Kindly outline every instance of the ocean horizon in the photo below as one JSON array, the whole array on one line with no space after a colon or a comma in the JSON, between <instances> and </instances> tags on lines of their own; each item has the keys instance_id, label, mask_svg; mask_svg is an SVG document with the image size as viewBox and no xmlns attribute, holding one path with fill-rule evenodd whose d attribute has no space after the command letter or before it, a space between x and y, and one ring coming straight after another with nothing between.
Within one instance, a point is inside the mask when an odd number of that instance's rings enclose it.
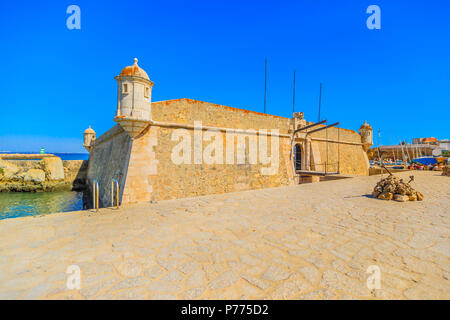
<instances>
[{"instance_id":1,"label":"ocean horizon","mask_svg":"<svg viewBox=\"0 0 450 320\"><path fill-rule=\"evenodd\" d=\"M59 157L63 160L88 160L89 156L89 153L78 153L58 152L46 152L43 154L52 154ZM40 154L40 151L22 151L18 152L12 151L0 151L0 153L9 154Z\"/></svg>"}]
</instances>

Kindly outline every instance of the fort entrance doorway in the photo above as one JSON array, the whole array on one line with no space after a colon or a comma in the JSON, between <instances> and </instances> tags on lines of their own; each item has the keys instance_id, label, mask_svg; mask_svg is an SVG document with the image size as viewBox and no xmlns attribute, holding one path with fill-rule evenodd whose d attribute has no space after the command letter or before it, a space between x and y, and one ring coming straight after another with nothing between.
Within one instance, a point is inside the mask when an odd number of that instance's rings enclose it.
<instances>
[{"instance_id":1,"label":"fort entrance doorway","mask_svg":"<svg viewBox=\"0 0 450 320\"><path fill-rule=\"evenodd\" d=\"M301 163L302 159L302 153L300 144L296 144L294 148L294 163L295 169L296 171L302 169Z\"/></svg>"}]
</instances>

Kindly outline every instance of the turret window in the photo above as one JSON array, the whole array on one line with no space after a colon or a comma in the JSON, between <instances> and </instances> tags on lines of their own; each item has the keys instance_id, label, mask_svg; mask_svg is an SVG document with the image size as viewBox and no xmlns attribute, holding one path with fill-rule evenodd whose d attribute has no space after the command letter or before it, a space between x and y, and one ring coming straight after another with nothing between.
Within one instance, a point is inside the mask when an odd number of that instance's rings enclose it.
<instances>
[{"instance_id":1,"label":"turret window","mask_svg":"<svg viewBox=\"0 0 450 320\"><path fill-rule=\"evenodd\" d=\"M128 94L128 84L123 84L122 91L123 94Z\"/></svg>"},{"instance_id":2,"label":"turret window","mask_svg":"<svg viewBox=\"0 0 450 320\"><path fill-rule=\"evenodd\" d=\"M148 98L150 95L150 89L149 87L145 87L144 90L144 97Z\"/></svg>"}]
</instances>

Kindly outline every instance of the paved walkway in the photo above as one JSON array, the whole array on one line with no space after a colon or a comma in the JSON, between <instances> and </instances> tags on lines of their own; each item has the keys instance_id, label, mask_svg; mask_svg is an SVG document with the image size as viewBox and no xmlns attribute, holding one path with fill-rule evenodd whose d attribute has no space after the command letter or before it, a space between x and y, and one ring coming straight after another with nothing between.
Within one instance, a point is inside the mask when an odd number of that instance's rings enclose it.
<instances>
[{"instance_id":1,"label":"paved walkway","mask_svg":"<svg viewBox=\"0 0 450 320\"><path fill-rule=\"evenodd\" d=\"M382 201L368 197L379 176L365 177L289 187L209 196L124 207L119 210L103 209L100 213L86 212L55 214L42 217L0 220L0 299L25 299L43 298L56 299L332 299L450 299L450 240L450 178L441 176L434 172L413 172L416 177L413 186L425 195L425 201L403 203ZM81 290L67 289L67 267L75 264L81 269ZM379 266L381 273L381 289L368 290L366 283L368 266ZM398 174L406 179L410 173Z\"/></svg>"}]
</instances>

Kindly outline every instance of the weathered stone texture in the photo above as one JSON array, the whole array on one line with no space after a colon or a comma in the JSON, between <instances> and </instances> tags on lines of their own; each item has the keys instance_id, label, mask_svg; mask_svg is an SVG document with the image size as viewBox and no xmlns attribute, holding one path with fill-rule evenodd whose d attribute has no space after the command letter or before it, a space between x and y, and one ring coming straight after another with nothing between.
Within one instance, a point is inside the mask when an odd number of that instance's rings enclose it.
<instances>
[{"instance_id":1,"label":"weathered stone texture","mask_svg":"<svg viewBox=\"0 0 450 320\"><path fill-rule=\"evenodd\" d=\"M130 156L130 152L132 144L131 139L117 124L104 135L104 139L97 139L95 146L90 153L90 157L88 167L87 181L89 185L89 189L92 190L92 184L96 179L100 187L99 198L100 206L111 206L111 182L113 177L119 182L120 188L120 196L123 195L128 168L128 164Z\"/></svg>"},{"instance_id":2,"label":"weathered stone texture","mask_svg":"<svg viewBox=\"0 0 450 320\"><path fill-rule=\"evenodd\" d=\"M44 166L47 174L48 180L64 180L65 177L63 163L60 157L45 157L44 159L43 157Z\"/></svg>"},{"instance_id":3,"label":"weathered stone texture","mask_svg":"<svg viewBox=\"0 0 450 320\"><path fill-rule=\"evenodd\" d=\"M20 176L22 177L24 182L44 182L45 180L45 173L43 170L37 169L30 169L26 171Z\"/></svg>"},{"instance_id":4,"label":"weathered stone texture","mask_svg":"<svg viewBox=\"0 0 450 320\"><path fill-rule=\"evenodd\" d=\"M23 160L14 159L0 160L0 192L6 192L10 191L19 192L51 191L62 190L79 190L84 189L86 175L87 161L79 160L70 160L62 161L61 158L49 154L39 155L35 155L25 154ZM20 159L22 155L9 155ZM34 155L38 160L30 160Z\"/></svg>"},{"instance_id":5,"label":"weathered stone texture","mask_svg":"<svg viewBox=\"0 0 450 320\"><path fill-rule=\"evenodd\" d=\"M122 203L143 202L154 200L182 198L202 195L291 185L296 183L291 162L291 142L289 137L279 137L278 148L279 159L275 174L263 174L264 168L268 168L271 164L262 164L258 156L257 164L249 164L249 136L245 138L245 164L237 164L237 137L234 143L234 164L226 164L227 141L225 132L221 131L217 134L222 139L223 153L223 163L207 164L203 160L196 164L194 154L194 130L155 125L151 125L132 141L120 126L116 126L96 140L90 155L88 174L90 185L94 179L98 179L100 187L101 206L111 206L111 178L115 177L120 183ZM207 126L236 129L271 130L276 129L281 134L289 134L293 120L291 119L187 99L152 102L152 120L159 122L183 124L193 126L195 121L201 121L203 127ZM367 163L359 134L351 130L339 129L339 138L352 144L341 144L339 152L335 143L328 143L328 170L333 171L337 167L330 163L336 162L339 153L341 164L340 169L342 174L351 174L368 175ZM172 140L175 130L185 130L191 137L191 162L187 164L176 164L172 159L172 151L179 141ZM312 156L325 163L327 156L327 144L314 138L325 138L324 133L312 134L314 151ZM328 139L338 139L338 129L329 128ZM270 136L265 137L269 151L272 145ZM203 153L210 142L203 141Z\"/></svg>"}]
</instances>

